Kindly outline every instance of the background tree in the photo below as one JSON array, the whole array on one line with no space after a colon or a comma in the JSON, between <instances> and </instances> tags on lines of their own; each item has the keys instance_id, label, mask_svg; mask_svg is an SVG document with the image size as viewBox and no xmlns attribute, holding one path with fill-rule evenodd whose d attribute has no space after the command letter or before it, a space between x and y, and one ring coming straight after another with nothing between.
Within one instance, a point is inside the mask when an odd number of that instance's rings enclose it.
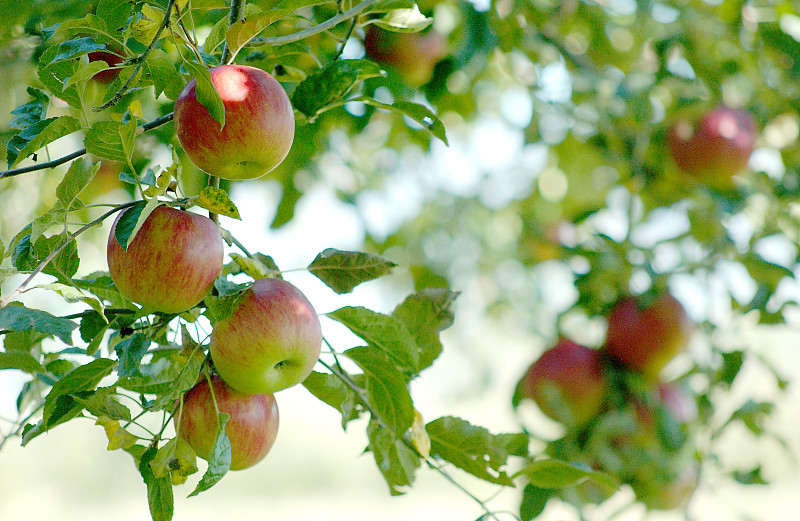
<instances>
[{"instance_id":1,"label":"background tree","mask_svg":"<svg viewBox=\"0 0 800 521\"><path fill-rule=\"evenodd\" d=\"M297 266L278 266L275 252L231 231L263 193L275 195L266 222L243 222L252 229L267 226L276 233L337 215L315 204L320 193L358 223L359 251L329 248L307 258L304 270L342 299L366 282L395 299L384 313L350 300L323 315L323 355L303 386L365 432L369 450L392 495L412 490L417 469L426 466L476 499L481 519L532 519L568 504L572 516L608 516L669 509L700 517L703 491L725 480L751 486L767 483L762 460L745 468L720 451L721 440L743 428L754 445L775 440L790 460L798 449L777 427L792 373L774 362L756 339L767 332L790 331L796 306L798 158L797 67L800 18L789 2L494 2L366 0L362 2L172 0L98 1L6 3L1 35L7 171L0 173L0 247L3 287L0 303L0 369L27 375L16 402L18 417L2 424L0 445L34 438L75 418L93 418L108 434L110 448L129 452L144 481L153 519L173 517L173 489L197 473L196 455L176 431L184 395L199 381L217 377L207 353L212 326L229 318L252 281L297 275ZM175 103L190 80L213 123L233 125L234 112L208 69L231 62L262 69L279 81L294 110L294 138L286 159L257 181L198 169L173 117ZM159 204L211 215L226 243L222 271L203 300L186 311L134 305L93 252L107 240L131 245ZM497 407L516 412L517 426L476 425L450 414L424 422L413 389L445 349L463 353L473 393L504 387L492 397ZM230 469L233 437L223 429L230 418L213 399L218 424L207 463L192 493L205 492ZM593 370L584 372L525 369L565 341L587 353ZM459 478L468 475L499 489L515 487L514 513L503 512L468 491ZM468 325L450 331L452 345L439 338L462 315L515 341L486 346L486 332L470 340ZM592 374L591 414L572 417L576 389ZM759 373L770 397L754 390L732 398L745 370ZM627 508L609 513L592 506L615 501ZM109 239L109 226L117 216L122 224ZM340 326L357 337L339 341ZM521 356L512 344L531 346Z\"/></svg>"}]
</instances>

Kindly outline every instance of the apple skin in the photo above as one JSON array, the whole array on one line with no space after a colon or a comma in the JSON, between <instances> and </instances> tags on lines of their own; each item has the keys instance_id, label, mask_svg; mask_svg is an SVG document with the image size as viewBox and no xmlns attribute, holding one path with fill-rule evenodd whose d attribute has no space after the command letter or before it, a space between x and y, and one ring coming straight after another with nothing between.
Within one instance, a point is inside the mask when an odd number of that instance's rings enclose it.
<instances>
[{"instance_id":1,"label":"apple skin","mask_svg":"<svg viewBox=\"0 0 800 521\"><path fill-rule=\"evenodd\" d=\"M116 226L122 214L114 222L107 243L107 258L110 275L118 290L128 299L138 303L148 310L166 313L177 313L192 308L204 298L221 272L224 252L223 242L217 225L207 217L159 205L147 218L125 251L115 237Z\"/></svg>"},{"instance_id":2,"label":"apple skin","mask_svg":"<svg viewBox=\"0 0 800 521\"><path fill-rule=\"evenodd\" d=\"M368 25L363 42L365 50L366 57L376 62L392 67L402 76L405 83L410 86L417 87L424 85L431 79L435 64L447 55L447 45L446 38L441 34L432 30L420 33L401 33L385 30L373 25Z\"/></svg>"},{"instance_id":3,"label":"apple skin","mask_svg":"<svg viewBox=\"0 0 800 521\"><path fill-rule=\"evenodd\" d=\"M112 68L116 65L123 62L124 58L121 56L108 51L104 51L94 51L87 54L90 63L96 61L103 61L111 67L111 68L103 70L95 74L92 79L102 84L109 84L117 78L120 72L120 68Z\"/></svg>"},{"instance_id":4,"label":"apple skin","mask_svg":"<svg viewBox=\"0 0 800 521\"><path fill-rule=\"evenodd\" d=\"M244 394L236 391L225 384L216 374L210 378L219 412L229 413L230 417L226 424L225 431L231 443L231 470L241 470L252 466L264 459L272 447L276 439L279 425L279 415L276 400L272 394ZM201 458L208 460L212 454L218 426L217 416L208 381L203 379L185 394L182 408L179 414L180 420L176 428L179 436L187 442ZM177 414L174 421L178 422Z\"/></svg>"},{"instance_id":5,"label":"apple skin","mask_svg":"<svg viewBox=\"0 0 800 521\"><path fill-rule=\"evenodd\" d=\"M744 170L754 149L757 136L756 124L749 112L721 106L702 116L695 127L685 120L680 120L671 127L667 136L667 144L670 154L679 168L699 180L713 186L726 187L733 186L732 176Z\"/></svg>"},{"instance_id":6,"label":"apple skin","mask_svg":"<svg viewBox=\"0 0 800 521\"><path fill-rule=\"evenodd\" d=\"M515 401L525 398L531 398L547 416L566 425L578 427L583 426L599 414L605 402L607 387L602 370L603 366L599 351L584 346L562 337L555 345L541 355L529 368L517 387Z\"/></svg>"},{"instance_id":7,"label":"apple skin","mask_svg":"<svg viewBox=\"0 0 800 521\"><path fill-rule=\"evenodd\" d=\"M198 168L214 176L231 180L238 180L258 178L273 170L288 154L294 138L295 124L293 109L287 94L279 82L266 72L254 67L238 65L223 65L210 69L211 79L225 107L225 124L223 129L196 97L196 80L189 81L179 95L174 105L174 121L176 134L187 155Z\"/></svg>"},{"instance_id":8,"label":"apple skin","mask_svg":"<svg viewBox=\"0 0 800 521\"><path fill-rule=\"evenodd\" d=\"M258 279L243 293L237 307L231 315L214 323L210 341L210 355L219 374L228 385L243 393L273 393L301 382L310 374L320 355L322 339L321 327L317 313L303 293L290 283L278 278Z\"/></svg>"},{"instance_id":9,"label":"apple skin","mask_svg":"<svg viewBox=\"0 0 800 521\"><path fill-rule=\"evenodd\" d=\"M610 356L622 366L639 372L651 379L656 379L663 368L673 357L686 349L689 339L695 328L695 324L689 318L680 302L667 293L663 293L643 308L639 299L627 295L615 303L608 317L608 328L605 349Z\"/></svg>"}]
</instances>

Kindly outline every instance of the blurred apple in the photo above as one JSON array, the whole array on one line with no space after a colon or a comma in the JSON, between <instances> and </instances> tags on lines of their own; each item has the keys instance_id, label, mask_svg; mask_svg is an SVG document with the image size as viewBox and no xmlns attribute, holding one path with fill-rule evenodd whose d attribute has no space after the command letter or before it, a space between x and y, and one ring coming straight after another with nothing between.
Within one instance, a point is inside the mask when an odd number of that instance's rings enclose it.
<instances>
[{"instance_id":1,"label":"blurred apple","mask_svg":"<svg viewBox=\"0 0 800 521\"><path fill-rule=\"evenodd\" d=\"M176 427L179 437L185 440L195 451L198 456L207 460L211 458L217 434L218 422L216 403L219 411L231 415L224 428L231 445L231 470L241 470L252 466L264 459L274 444L278 432L279 416L276 400L272 394L256 394L250 395L237 392L226 385L222 379L215 375L210 378L211 387L204 378L185 394L183 401L183 405L175 417Z\"/></svg>"},{"instance_id":2,"label":"blurred apple","mask_svg":"<svg viewBox=\"0 0 800 521\"><path fill-rule=\"evenodd\" d=\"M695 328L680 302L666 292L649 302L630 296L623 297L614 305L608 317L608 328L605 349L612 358L624 367L640 372L647 377L655 380L665 365L676 355L684 351L687 347L689 339Z\"/></svg>"},{"instance_id":3,"label":"blurred apple","mask_svg":"<svg viewBox=\"0 0 800 521\"><path fill-rule=\"evenodd\" d=\"M278 81L265 71L254 67L239 65L223 65L210 69L211 80L221 99L225 110L225 124L222 128L197 97L195 78L188 82L176 100L174 110L175 132L186 154L197 167L214 176L231 180L253 179L265 175L283 161L289 152L294 138L295 124L293 108L286 92Z\"/></svg>"},{"instance_id":4,"label":"blurred apple","mask_svg":"<svg viewBox=\"0 0 800 521\"><path fill-rule=\"evenodd\" d=\"M431 79L435 64L447 55L447 41L443 35L431 29L423 32L405 33L395 32L382 29L374 25L368 25L363 41L366 57L376 62L393 68L402 76L405 83L410 86L417 87L425 84Z\"/></svg>"},{"instance_id":5,"label":"blurred apple","mask_svg":"<svg viewBox=\"0 0 800 521\"><path fill-rule=\"evenodd\" d=\"M697 462L693 461L687 463L676 472L653 480L632 480L631 485L638 500L650 509L662 510L683 508L687 506L698 485L699 473L699 466Z\"/></svg>"},{"instance_id":6,"label":"blurred apple","mask_svg":"<svg viewBox=\"0 0 800 521\"><path fill-rule=\"evenodd\" d=\"M222 237L216 224L207 217L161 205L157 207L146 219L126 250L121 246L116 237L116 228L125 212L119 215L112 226L107 243L107 258L110 275L116 287L124 297L140 304L148 310L166 313L178 313L193 307L201 301L209 291L222 269L224 251Z\"/></svg>"},{"instance_id":7,"label":"blurred apple","mask_svg":"<svg viewBox=\"0 0 800 521\"><path fill-rule=\"evenodd\" d=\"M602 370L602 361L598 351L576 343L568 339L562 338L551 348L543 353L530 367L519 383L515 393L514 402L519 403L522 399L531 398L547 416L571 427L579 427L586 424L600 412L605 402L607 389Z\"/></svg>"},{"instance_id":8,"label":"blurred apple","mask_svg":"<svg viewBox=\"0 0 800 521\"><path fill-rule=\"evenodd\" d=\"M699 180L712 186L723 187L732 186L732 176L744 170L754 149L757 136L756 126L750 112L721 106L703 115L695 126L685 120L679 121L672 126L667 136L667 145L670 153L679 168Z\"/></svg>"}]
</instances>

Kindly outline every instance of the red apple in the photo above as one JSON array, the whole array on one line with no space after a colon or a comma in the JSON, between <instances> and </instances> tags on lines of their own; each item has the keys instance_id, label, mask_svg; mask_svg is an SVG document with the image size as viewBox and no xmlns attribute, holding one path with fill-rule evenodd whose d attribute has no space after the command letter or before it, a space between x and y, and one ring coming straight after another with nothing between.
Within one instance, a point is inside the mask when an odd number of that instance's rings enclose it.
<instances>
[{"instance_id":1,"label":"red apple","mask_svg":"<svg viewBox=\"0 0 800 521\"><path fill-rule=\"evenodd\" d=\"M367 58L395 69L403 78L406 83L413 87L418 87L430 81L435 64L446 56L447 48L446 38L441 34L433 30L417 33L400 33L382 29L374 25L369 25L366 30L366 34L363 41Z\"/></svg>"},{"instance_id":2,"label":"red apple","mask_svg":"<svg viewBox=\"0 0 800 521\"><path fill-rule=\"evenodd\" d=\"M749 112L721 106L703 116L694 129L689 122L682 120L672 126L667 137L668 149L675 162L681 170L709 184L723 187L732 185L732 176L744 170L754 149L757 135L755 122Z\"/></svg>"},{"instance_id":3,"label":"red apple","mask_svg":"<svg viewBox=\"0 0 800 521\"><path fill-rule=\"evenodd\" d=\"M174 121L176 134L187 155L196 166L213 176L233 180L250 179L262 176L274 169L287 155L294 139L295 123L293 109L287 94L279 82L266 72L254 67L238 65L223 65L210 69L211 80L223 103L225 110L225 124L222 128L197 98L196 80L192 79L184 88L175 102Z\"/></svg>"},{"instance_id":4,"label":"red apple","mask_svg":"<svg viewBox=\"0 0 800 521\"><path fill-rule=\"evenodd\" d=\"M221 272L223 260L223 242L217 225L207 217L159 205L147 218L125 251L115 236L116 227L122 215L118 216L113 225L107 242L107 257L110 275L120 293L128 299L137 302L150 311L169 313L178 313L193 307L204 298Z\"/></svg>"},{"instance_id":5,"label":"red apple","mask_svg":"<svg viewBox=\"0 0 800 521\"><path fill-rule=\"evenodd\" d=\"M103 84L108 84L114 81L120 73L120 69L113 66L122 63L125 59L120 55L107 51L94 51L88 53L89 62L102 61L106 63L110 68L101 71L95 74L92 78L96 81Z\"/></svg>"},{"instance_id":6,"label":"red apple","mask_svg":"<svg viewBox=\"0 0 800 521\"><path fill-rule=\"evenodd\" d=\"M608 328L605 348L611 357L623 366L642 373L649 378L655 379L666 364L676 355L686 349L690 337L695 327L682 305L673 297L665 292L650 303L646 304L640 299L628 296L622 298L614 305L608 318Z\"/></svg>"},{"instance_id":7,"label":"red apple","mask_svg":"<svg viewBox=\"0 0 800 521\"><path fill-rule=\"evenodd\" d=\"M205 378L185 394L182 407L175 417L178 436L186 441L200 457L207 460L211 457L217 433L218 419L214 404L215 400L219 411L231 415L224 428L231 445L231 470L238 470L250 467L263 460L272 447L277 436L279 421L279 415L276 400L272 394L243 394L232 389L224 383L222 379L215 375L211 379L211 387Z\"/></svg>"},{"instance_id":8,"label":"red apple","mask_svg":"<svg viewBox=\"0 0 800 521\"><path fill-rule=\"evenodd\" d=\"M581 426L586 424L600 412L605 402L606 392L606 384L602 372L602 363L598 351L562 338L551 348L542 354L530 367L518 386L515 399L532 398L546 415L569 426Z\"/></svg>"},{"instance_id":9,"label":"red apple","mask_svg":"<svg viewBox=\"0 0 800 521\"><path fill-rule=\"evenodd\" d=\"M217 370L228 385L243 393L273 393L301 382L310 374L320 355L322 335L318 316L308 299L293 284L277 278L258 279L243 293L236 308L231 315L214 323L210 341L210 353Z\"/></svg>"}]
</instances>

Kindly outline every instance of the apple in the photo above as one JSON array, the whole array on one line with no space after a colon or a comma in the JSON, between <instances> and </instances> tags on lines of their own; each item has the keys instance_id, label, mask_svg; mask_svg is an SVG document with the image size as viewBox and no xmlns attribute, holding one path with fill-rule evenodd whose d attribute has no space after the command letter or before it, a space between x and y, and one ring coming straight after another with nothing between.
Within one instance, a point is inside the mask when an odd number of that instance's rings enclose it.
<instances>
[{"instance_id":1,"label":"apple","mask_svg":"<svg viewBox=\"0 0 800 521\"><path fill-rule=\"evenodd\" d=\"M244 394L230 388L216 375L210 376L211 386L204 378L185 394L182 405L174 419L178 436L186 441L202 459L210 460L217 434L218 418L214 404L215 400L219 411L230 415L225 427L225 431L231 443L231 470L240 470L250 467L263 460L274 444L278 432L279 416L276 400L272 394Z\"/></svg>"},{"instance_id":2,"label":"apple","mask_svg":"<svg viewBox=\"0 0 800 521\"><path fill-rule=\"evenodd\" d=\"M149 311L176 313L192 308L204 298L221 272L223 261L223 242L217 225L207 217L161 205L157 207L146 219L126 250L119 243L115 235L116 228L123 213L119 215L112 226L107 245L107 258L110 275L116 287L124 297L140 304Z\"/></svg>"},{"instance_id":3,"label":"apple","mask_svg":"<svg viewBox=\"0 0 800 521\"><path fill-rule=\"evenodd\" d=\"M686 349L689 339L695 328L680 302L668 293L663 293L650 302L644 302L644 299L626 296L615 303L608 317L608 328L605 349L612 358L625 368L638 371L650 379L656 379L661 370L673 357Z\"/></svg>"},{"instance_id":4,"label":"apple","mask_svg":"<svg viewBox=\"0 0 800 521\"><path fill-rule=\"evenodd\" d=\"M385 30L373 25L369 25L366 30L363 42L366 57L378 63L392 67L402 76L406 84L413 87L419 87L430 81L435 64L447 55L447 39L440 33L433 30L415 33L402 33Z\"/></svg>"},{"instance_id":5,"label":"apple","mask_svg":"<svg viewBox=\"0 0 800 521\"><path fill-rule=\"evenodd\" d=\"M721 106L702 116L695 128L687 120L680 120L671 127L667 136L668 149L677 166L683 171L708 184L724 187L732 185L732 176L744 170L754 149L757 136L756 125L750 113L746 111Z\"/></svg>"},{"instance_id":6,"label":"apple","mask_svg":"<svg viewBox=\"0 0 800 521\"><path fill-rule=\"evenodd\" d=\"M273 393L301 382L310 374L320 355L322 336L318 315L304 294L290 283L278 278L266 278L257 280L242 293L234 310L230 315L214 323L210 339L210 355L219 374L228 385L241 392L248 393Z\"/></svg>"},{"instance_id":7,"label":"apple","mask_svg":"<svg viewBox=\"0 0 800 521\"><path fill-rule=\"evenodd\" d=\"M605 402L607 388L602 369L602 362L599 351L576 343L566 338L561 338L555 345L541 355L530 367L519 383L516 392L515 401L530 397L548 417L570 426L581 426L586 424L600 412Z\"/></svg>"},{"instance_id":8,"label":"apple","mask_svg":"<svg viewBox=\"0 0 800 521\"><path fill-rule=\"evenodd\" d=\"M266 72L254 67L238 65L221 65L210 70L211 80L223 103L225 110L225 124L222 128L198 99L195 78L188 82L179 95L174 105L174 122L176 134L188 157L200 169L214 176L231 180L253 179L265 175L282 162L289 152L294 138L295 124L293 109L287 94L279 82Z\"/></svg>"},{"instance_id":9,"label":"apple","mask_svg":"<svg viewBox=\"0 0 800 521\"><path fill-rule=\"evenodd\" d=\"M113 66L121 63L126 59L119 55L109 51L101 51L88 52L88 58L90 63L96 61L103 61L112 68L105 69L95 74L91 79L103 84L109 84L115 80L120 73L120 69Z\"/></svg>"}]
</instances>

